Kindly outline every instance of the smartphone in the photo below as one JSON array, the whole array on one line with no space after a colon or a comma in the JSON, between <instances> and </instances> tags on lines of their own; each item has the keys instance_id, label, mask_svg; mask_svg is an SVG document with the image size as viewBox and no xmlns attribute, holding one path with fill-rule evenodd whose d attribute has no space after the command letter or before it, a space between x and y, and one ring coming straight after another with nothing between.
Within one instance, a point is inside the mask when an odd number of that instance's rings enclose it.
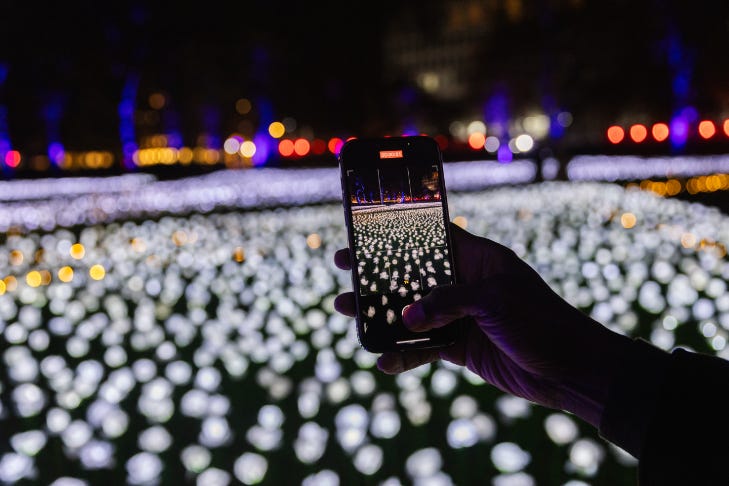
<instances>
[{"instance_id":1,"label":"smartphone","mask_svg":"<svg viewBox=\"0 0 729 486\"><path fill-rule=\"evenodd\" d=\"M455 283L455 272L449 227L449 220L441 152L435 140L427 135L370 139L351 139L342 147L339 157L344 210L348 234L353 286L356 306L356 323L359 342L364 349L378 353L389 351L447 346L455 342L460 329L456 322L427 332L411 332L402 323L402 308L425 295L436 286Z\"/></svg>"}]
</instances>

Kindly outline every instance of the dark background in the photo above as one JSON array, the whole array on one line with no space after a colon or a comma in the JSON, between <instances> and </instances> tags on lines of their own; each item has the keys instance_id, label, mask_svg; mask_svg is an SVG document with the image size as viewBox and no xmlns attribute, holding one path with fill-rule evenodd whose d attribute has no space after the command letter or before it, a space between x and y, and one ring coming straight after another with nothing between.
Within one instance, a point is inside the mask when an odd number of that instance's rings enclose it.
<instances>
[{"instance_id":1,"label":"dark background","mask_svg":"<svg viewBox=\"0 0 729 486\"><path fill-rule=\"evenodd\" d=\"M605 144L604 129L611 123L667 120L688 105L701 117L717 118L729 115L729 74L728 70L729 6L726 2L541 0L427 1L388 2L378 0L363 2L39 2L5 1L0 8L3 41L0 46L0 105L5 108L4 123L13 148L27 154L45 153L50 139L60 139L67 150L120 150L119 104L126 85L136 81L135 105L138 134L179 131L185 144L194 145L202 133L225 137L235 130L252 131L270 120L294 117L301 131L321 136L380 135L403 130L407 125L430 134L447 133L449 122L460 117L487 117L503 111L513 118L537 109L549 114L568 110L575 121L559 141L584 151L598 150ZM456 72L459 90L448 95L423 89L418 83L418 72L427 70ZM235 111L235 101L250 98L255 109L244 117ZM153 92L165 95L165 107L152 111L147 100ZM438 54L417 57L428 49Z\"/></svg>"}]
</instances>

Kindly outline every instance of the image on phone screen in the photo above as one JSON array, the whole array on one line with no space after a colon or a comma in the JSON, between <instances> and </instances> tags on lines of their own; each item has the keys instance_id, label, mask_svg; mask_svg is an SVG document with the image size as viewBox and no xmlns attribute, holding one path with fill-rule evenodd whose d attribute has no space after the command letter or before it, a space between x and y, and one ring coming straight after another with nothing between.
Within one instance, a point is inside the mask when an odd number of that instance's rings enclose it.
<instances>
[{"instance_id":1,"label":"image on phone screen","mask_svg":"<svg viewBox=\"0 0 729 486\"><path fill-rule=\"evenodd\" d=\"M386 164L346 170L351 212L361 317L365 333L369 324L382 322L392 325L400 320L403 307L424 295L435 286L452 282L441 190L441 172L437 164L415 164L389 160Z\"/></svg>"}]
</instances>

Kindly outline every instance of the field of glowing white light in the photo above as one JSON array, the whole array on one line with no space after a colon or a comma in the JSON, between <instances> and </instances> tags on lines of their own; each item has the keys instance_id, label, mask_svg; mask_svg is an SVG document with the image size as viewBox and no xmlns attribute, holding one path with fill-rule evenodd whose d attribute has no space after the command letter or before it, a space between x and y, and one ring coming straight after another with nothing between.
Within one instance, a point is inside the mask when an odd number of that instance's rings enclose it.
<instances>
[{"instance_id":1,"label":"field of glowing white light","mask_svg":"<svg viewBox=\"0 0 729 486\"><path fill-rule=\"evenodd\" d=\"M9 484L179 484L181 478L192 484L350 484L365 481L374 484L582 484L631 483L634 478L634 462L573 417L498 392L464 370L445 363L431 364L395 377L383 375L374 366L376 356L358 348L353 321L333 311L333 297L351 287L350 273L335 269L331 257L347 241L341 204L236 211L211 201L198 211L133 213L110 222L62 227L51 224L61 216L39 215L44 225L13 226L0 241L0 439L0 483ZM556 182L449 195L450 215L466 218L468 230L507 245L538 270L560 295L614 330L648 339L665 350L678 345L728 357L729 313L729 264L724 247L729 241L729 218L714 209L607 184ZM403 234L402 250L441 245L436 228L432 233ZM48 211L68 212L75 199L49 204ZM389 250L374 240L361 240L372 252ZM158 189L157 201L179 194L172 185L168 196Z\"/></svg>"}]
</instances>

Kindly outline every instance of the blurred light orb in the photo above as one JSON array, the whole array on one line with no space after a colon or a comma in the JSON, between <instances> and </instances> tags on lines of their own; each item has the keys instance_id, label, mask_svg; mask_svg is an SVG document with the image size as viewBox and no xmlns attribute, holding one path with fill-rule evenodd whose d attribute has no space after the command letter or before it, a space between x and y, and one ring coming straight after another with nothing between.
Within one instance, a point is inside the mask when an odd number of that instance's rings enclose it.
<instances>
[{"instance_id":1,"label":"blurred light orb","mask_svg":"<svg viewBox=\"0 0 729 486\"><path fill-rule=\"evenodd\" d=\"M271 136L272 137L277 139L282 137L285 133L286 130L284 124L278 121L271 122L268 128L268 131Z\"/></svg>"},{"instance_id":2,"label":"blurred light orb","mask_svg":"<svg viewBox=\"0 0 729 486\"><path fill-rule=\"evenodd\" d=\"M504 442L494 445L490 454L491 460L495 467L500 471L506 473L514 473L520 471L528 465L531 461L531 457L530 453L522 449L518 444L510 442Z\"/></svg>"},{"instance_id":3,"label":"blurred light orb","mask_svg":"<svg viewBox=\"0 0 729 486\"><path fill-rule=\"evenodd\" d=\"M361 473L368 476L375 474L382 467L384 455L382 450L379 446L372 444L366 444L357 450L354 457L353 462L356 469Z\"/></svg>"},{"instance_id":4,"label":"blurred light orb","mask_svg":"<svg viewBox=\"0 0 729 486\"><path fill-rule=\"evenodd\" d=\"M262 455L250 452L246 452L240 456L235 460L233 468L234 474L239 481L246 485L250 485L257 484L264 480L266 474L268 469L268 460Z\"/></svg>"},{"instance_id":5,"label":"blurred light orb","mask_svg":"<svg viewBox=\"0 0 729 486\"><path fill-rule=\"evenodd\" d=\"M198 486L225 486L229 485L231 477L229 473L219 468L208 468L197 477L196 484Z\"/></svg>"},{"instance_id":6,"label":"blurred light orb","mask_svg":"<svg viewBox=\"0 0 729 486\"><path fill-rule=\"evenodd\" d=\"M127 478L128 483L134 485L142 485L156 482L162 473L164 466L159 456L146 452L141 452L134 455L126 462Z\"/></svg>"},{"instance_id":7,"label":"blurred light orb","mask_svg":"<svg viewBox=\"0 0 729 486\"><path fill-rule=\"evenodd\" d=\"M579 431L575 421L563 413L554 413L545 418L544 426L548 436L555 444L562 445L572 442L577 438Z\"/></svg>"},{"instance_id":8,"label":"blurred light orb","mask_svg":"<svg viewBox=\"0 0 729 486\"><path fill-rule=\"evenodd\" d=\"M79 452L79 457L83 467L90 470L111 468L114 462L114 448L112 444L106 441L91 440L82 447Z\"/></svg>"},{"instance_id":9,"label":"blurred light orb","mask_svg":"<svg viewBox=\"0 0 729 486\"><path fill-rule=\"evenodd\" d=\"M29 478L32 475L34 467L34 462L31 457L15 453L5 453L0 459L0 481L6 484L13 484L25 478Z\"/></svg>"},{"instance_id":10,"label":"blurred light orb","mask_svg":"<svg viewBox=\"0 0 729 486\"><path fill-rule=\"evenodd\" d=\"M590 476L594 475L597 471L599 464L604 459L604 449L597 443L593 439L580 439L573 443L569 451L569 465L576 470L583 474Z\"/></svg>"},{"instance_id":11,"label":"blurred light orb","mask_svg":"<svg viewBox=\"0 0 729 486\"><path fill-rule=\"evenodd\" d=\"M471 420L463 418L459 418L451 421L447 427L446 436L449 446L455 449L466 448L471 447L479 441L479 436L475 426Z\"/></svg>"},{"instance_id":12,"label":"blurred light orb","mask_svg":"<svg viewBox=\"0 0 729 486\"><path fill-rule=\"evenodd\" d=\"M223 145L224 151L228 154L233 155L237 153L240 149L241 145L239 137L230 137L225 140Z\"/></svg>"},{"instance_id":13,"label":"blurred light orb","mask_svg":"<svg viewBox=\"0 0 729 486\"><path fill-rule=\"evenodd\" d=\"M18 433L10 437L10 445L15 451L26 456L36 456L43 448L47 442L47 436L42 430L31 430Z\"/></svg>"},{"instance_id":14,"label":"blurred light orb","mask_svg":"<svg viewBox=\"0 0 729 486\"><path fill-rule=\"evenodd\" d=\"M487 152L492 153L497 152L501 144L499 138L492 135L485 138L484 147Z\"/></svg>"},{"instance_id":15,"label":"blurred light orb","mask_svg":"<svg viewBox=\"0 0 729 486\"><path fill-rule=\"evenodd\" d=\"M370 427L370 431L373 436L378 438L387 439L393 438L399 433L401 426L401 422L399 414L394 410L383 410L373 413L372 420Z\"/></svg>"},{"instance_id":16,"label":"blurred light orb","mask_svg":"<svg viewBox=\"0 0 729 486\"><path fill-rule=\"evenodd\" d=\"M199 445L194 444L186 447L181 451L180 457L181 461L186 469L194 473L199 473L208 467L212 459L212 455L208 449Z\"/></svg>"},{"instance_id":17,"label":"blurred light orb","mask_svg":"<svg viewBox=\"0 0 729 486\"><path fill-rule=\"evenodd\" d=\"M493 478L492 483L493 486L536 486L536 483L533 477L524 472L518 472L516 473L506 474L502 474L497 476Z\"/></svg>"},{"instance_id":18,"label":"blurred light orb","mask_svg":"<svg viewBox=\"0 0 729 486\"><path fill-rule=\"evenodd\" d=\"M526 134L521 134L515 138L515 146L519 152L525 153L531 151L534 146L534 139L530 135Z\"/></svg>"},{"instance_id":19,"label":"blurred light orb","mask_svg":"<svg viewBox=\"0 0 729 486\"><path fill-rule=\"evenodd\" d=\"M432 447L417 450L410 455L406 460L405 467L407 473L413 480L417 480L434 476L441 468L443 464L443 459L438 449Z\"/></svg>"}]
</instances>

